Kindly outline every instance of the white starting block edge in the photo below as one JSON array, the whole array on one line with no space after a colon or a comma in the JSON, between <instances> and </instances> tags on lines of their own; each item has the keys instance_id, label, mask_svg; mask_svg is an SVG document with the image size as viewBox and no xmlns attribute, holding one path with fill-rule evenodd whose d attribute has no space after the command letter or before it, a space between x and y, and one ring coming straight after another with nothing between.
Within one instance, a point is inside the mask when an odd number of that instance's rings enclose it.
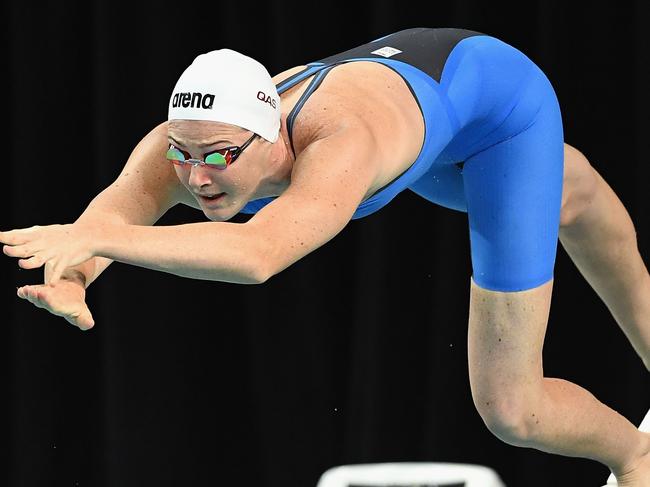
<instances>
[{"instance_id":1,"label":"white starting block edge","mask_svg":"<svg viewBox=\"0 0 650 487\"><path fill-rule=\"evenodd\" d=\"M316 487L347 487L354 484L371 486L402 485L406 486L418 484L431 485L450 483L464 483L466 487L505 487L497 473L488 467L472 464L425 462L400 462L396 463L385 463L346 465L331 468L322 475Z\"/></svg>"},{"instance_id":2,"label":"white starting block edge","mask_svg":"<svg viewBox=\"0 0 650 487\"><path fill-rule=\"evenodd\" d=\"M638 429L645 432L650 432L650 409L642 421ZM613 473L608 477L606 484L601 487L609 487L618 485L615 477Z\"/></svg>"}]
</instances>

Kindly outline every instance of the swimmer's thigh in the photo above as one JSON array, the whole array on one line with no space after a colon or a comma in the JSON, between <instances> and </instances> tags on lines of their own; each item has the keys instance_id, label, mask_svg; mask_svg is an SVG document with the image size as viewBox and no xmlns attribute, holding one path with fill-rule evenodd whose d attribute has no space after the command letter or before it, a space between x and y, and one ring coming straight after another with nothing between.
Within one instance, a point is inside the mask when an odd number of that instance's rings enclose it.
<instances>
[{"instance_id":1,"label":"swimmer's thigh","mask_svg":"<svg viewBox=\"0 0 650 487\"><path fill-rule=\"evenodd\" d=\"M549 82L540 83L540 107L533 121L524 130L509 138L499 142L466 159L463 170L463 178L469 226L473 279L482 288L499 291L521 291L539 286L552 278L556 254L562 193L564 154L562 121L558 101Z\"/></svg>"}]
</instances>

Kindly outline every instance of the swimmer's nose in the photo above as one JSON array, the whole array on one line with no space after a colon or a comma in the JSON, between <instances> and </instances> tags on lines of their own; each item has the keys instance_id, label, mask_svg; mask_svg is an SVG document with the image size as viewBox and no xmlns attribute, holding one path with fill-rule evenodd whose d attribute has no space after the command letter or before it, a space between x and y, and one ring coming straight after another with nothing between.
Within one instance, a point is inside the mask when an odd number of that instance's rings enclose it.
<instances>
[{"instance_id":1,"label":"swimmer's nose","mask_svg":"<svg viewBox=\"0 0 650 487\"><path fill-rule=\"evenodd\" d=\"M191 167L188 179L188 185L194 193L204 193L209 191L204 189L213 186L213 182L211 178L217 171L211 168L196 166L198 167Z\"/></svg>"}]
</instances>

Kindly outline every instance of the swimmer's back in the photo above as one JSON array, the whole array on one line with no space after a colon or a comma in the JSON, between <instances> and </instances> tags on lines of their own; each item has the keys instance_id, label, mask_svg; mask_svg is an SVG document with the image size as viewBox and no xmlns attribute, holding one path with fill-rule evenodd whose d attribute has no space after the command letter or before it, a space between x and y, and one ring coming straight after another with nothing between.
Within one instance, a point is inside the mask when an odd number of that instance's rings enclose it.
<instances>
[{"instance_id":1,"label":"swimmer's back","mask_svg":"<svg viewBox=\"0 0 650 487\"><path fill-rule=\"evenodd\" d=\"M336 129L347 121L360 120L369 131L378 154L377 173L371 186L367 191L354 217L359 218L378 210L407 186L406 182L423 171L423 164L430 163L450 140L453 130L445 100L437 86L450 53L461 40L486 34L468 30L449 28L413 28L405 29L328 57L288 69L274 77L282 102L288 135L296 156L319 137L314 137L322 127L330 125ZM248 203L241 211L245 213L254 213L276 198L268 197Z\"/></svg>"}]
</instances>

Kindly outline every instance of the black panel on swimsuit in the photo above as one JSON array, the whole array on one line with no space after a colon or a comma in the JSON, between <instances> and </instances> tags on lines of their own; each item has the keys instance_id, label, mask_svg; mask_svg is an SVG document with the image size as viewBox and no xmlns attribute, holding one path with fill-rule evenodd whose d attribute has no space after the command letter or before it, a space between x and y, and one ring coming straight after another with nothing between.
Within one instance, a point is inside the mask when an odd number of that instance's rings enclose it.
<instances>
[{"instance_id":1,"label":"black panel on swimsuit","mask_svg":"<svg viewBox=\"0 0 650 487\"><path fill-rule=\"evenodd\" d=\"M439 83L446 60L453 48L462 40L469 37L486 34L470 30L451 28L429 28L419 27L402 30L387 36L378 41L365 44L316 61L329 64L352 58L386 58L378 54L372 54L372 51L388 46L403 51L388 58L408 63L423 71Z\"/></svg>"}]
</instances>

